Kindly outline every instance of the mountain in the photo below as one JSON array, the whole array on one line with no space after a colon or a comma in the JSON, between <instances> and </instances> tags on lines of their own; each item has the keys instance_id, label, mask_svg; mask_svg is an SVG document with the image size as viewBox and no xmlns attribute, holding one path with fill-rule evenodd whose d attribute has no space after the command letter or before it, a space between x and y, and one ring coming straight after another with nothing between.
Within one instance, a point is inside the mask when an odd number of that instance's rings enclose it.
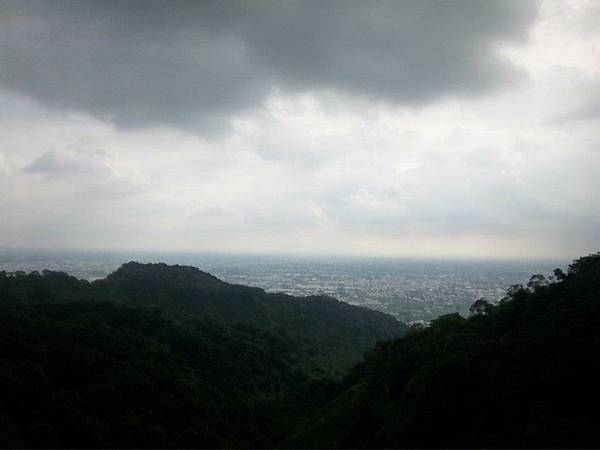
<instances>
[{"instance_id":1,"label":"mountain","mask_svg":"<svg viewBox=\"0 0 600 450\"><path fill-rule=\"evenodd\" d=\"M368 342L405 329L385 315L342 304L328 297L298 298L266 293L260 289L231 285L191 267L127 263L107 278L90 283L59 272L0 274L0 447L101 448L178 447L215 448L597 448L600 440L600 253L576 260L566 274L557 269L551 281L535 274L526 287L512 286L498 305L482 300L475 302L467 319L455 313L437 318L428 328L413 327L402 337L379 342L342 378L337 376Z\"/></svg>"},{"instance_id":2,"label":"mountain","mask_svg":"<svg viewBox=\"0 0 600 450\"><path fill-rule=\"evenodd\" d=\"M384 314L323 297L297 298L281 294L267 294L261 289L228 284L193 267L127 263L106 278L90 283L59 272L0 274L0 447L271 447L280 442L303 414L331 397L332 380L357 361L376 341L404 334L407 326Z\"/></svg>"},{"instance_id":3,"label":"mountain","mask_svg":"<svg viewBox=\"0 0 600 450\"><path fill-rule=\"evenodd\" d=\"M193 316L211 317L229 323L251 323L260 328L270 330L299 343L304 353L300 356L312 369L340 374L359 361L363 354L378 341L400 336L408 330L407 326L388 315L368 309L350 305L327 296L295 297L283 294L270 294L259 288L229 284L194 267L162 264L143 264L131 262L124 265L105 279L93 282L91 286L95 297L140 306L153 306L162 308L173 317L178 318Z\"/></svg>"},{"instance_id":4,"label":"mountain","mask_svg":"<svg viewBox=\"0 0 600 450\"><path fill-rule=\"evenodd\" d=\"M527 288L513 286L501 304L493 305L481 300L472 307L473 314L468 320L456 314L439 317L426 329L416 329L403 338L379 344L350 373L338 387L341 393L299 425L286 442L288 447L306 448L597 448L600 442L600 294L600 253L579 259L571 265L567 275L557 269L555 278L550 284L540 275L533 276Z\"/></svg>"},{"instance_id":5,"label":"mountain","mask_svg":"<svg viewBox=\"0 0 600 450\"><path fill-rule=\"evenodd\" d=\"M309 379L297 366L289 343L249 325L228 326L214 321L194 320L184 325L175 323L159 311L99 302L0 304L0 448L164 448L267 447L278 441L297 419L303 404L300 400L309 389Z\"/></svg>"},{"instance_id":6,"label":"mountain","mask_svg":"<svg viewBox=\"0 0 600 450\"><path fill-rule=\"evenodd\" d=\"M144 264L129 262L105 278L89 283L84 280L78 280L63 273L46 271L42 273L23 274L13 277L5 277L0 287L0 301L41 302L61 302L81 300L106 301L133 306L163 309L171 319L182 321L191 318L209 318L228 324L247 323L279 335L284 339L295 342L299 360L308 368L316 373L340 375L358 361L364 352L373 346L376 341L399 336L407 331L407 326L388 315L361 307L353 306L329 297L319 296L301 298L280 294L269 294L258 288L229 284L194 267L162 264Z\"/></svg>"}]
</instances>

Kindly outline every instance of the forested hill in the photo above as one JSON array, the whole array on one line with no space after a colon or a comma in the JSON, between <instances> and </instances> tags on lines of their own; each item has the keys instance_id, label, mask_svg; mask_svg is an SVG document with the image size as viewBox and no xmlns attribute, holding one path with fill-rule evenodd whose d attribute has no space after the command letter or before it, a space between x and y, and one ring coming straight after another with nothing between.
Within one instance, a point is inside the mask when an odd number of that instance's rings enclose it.
<instances>
[{"instance_id":1,"label":"forested hill","mask_svg":"<svg viewBox=\"0 0 600 450\"><path fill-rule=\"evenodd\" d=\"M365 361L354 368L340 387L341 393L297 428L287 442L290 447L331 448L356 447L377 448L420 447L505 448L530 447L599 448L600 441L600 253L582 258L571 265L567 275L557 270L556 279L548 283L540 276L534 276L526 288L514 286L503 301L495 306L483 301L477 302L472 309L473 315L468 319L455 315L444 316L434 321L428 329L414 330L405 338L380 344L366 356Z\"/></svg>"},{"instance_id":2,"label":"forested hill","mask_svg":"<svg viewBox=\"0 0 600 450\"><path fill-rule=\"evenodd\" d=\"M260 289L230 285L191 267L128 263L106 279L89 283L58 272L0 274L0 447L64 447L308 448L555 448L600 447L600 253L576 260L565 274L557 270L552 281L535 274L527 287L512 286L501 303L476 302L468 319L455 314L440 317L427 328L412 328L404 337L377 344L343 379L332 378L370 342L404 331L404 327L387 316L320 297L303 299L265 293Z\"/></svg>"},{"instance_id":3,"label":"forested hill","mask_svg":"<svg viewBox=\"0 0 600 450\"><path fill-rule=\"evenodd\" d=\"M178 321L201 318L228 324L245 323L275 334L293 343L298 359L305 369L328 374L340 374L359 361L363 353L379 341L402 335L409 327L386 314L344 303L332 298L319 296L301 298L280 294L267 294L262 289L226 283L194 267L162 264L144 264L129 262L105 278L91 283L71 277L64 273L47 271L0 277L0 301L23 303L60 303L78 301L105 301L132 306L161 309L173 320Z\"/></svg>"},{"instance_id":4,"label":"forested hill","mask_svg":"<svg viewBox=\"0 0 600 450\"><path fill-rule=\"evenodd\" d=\"M175 317L203 314L231 322L251 322L258 326L296 334L304 339L315 336L319 342L326 336L332 345L349 346L354 348L358 345L361 350L360 355L376 341L404 334L409 329L405 324L384 313L348 304L326 296L295 297L283 294L266 293L260 288L229 284L194 267L162 264L143 264L132 262L123 265L105 279L92 282L92 289L97 297L143 306L159 306Z\"/></svg>"},{"instance_id":5,"label":"forested hill","mask_svg":"<svg viewBox=\"0 0 600 450\"><path fill-rule=\"evenodd\" d=\"M105 279L90 283L59 272L0 274L0 448L11 447L183 447L191 448L272 447L278 444L306 412L327 400L337 388L334 378L351 367L378 340L400 335L408 328L390 316L323 297L299 298L265 293L262 289L231 285L193 267L127 263Z\"/></svg>"}]
</instances>

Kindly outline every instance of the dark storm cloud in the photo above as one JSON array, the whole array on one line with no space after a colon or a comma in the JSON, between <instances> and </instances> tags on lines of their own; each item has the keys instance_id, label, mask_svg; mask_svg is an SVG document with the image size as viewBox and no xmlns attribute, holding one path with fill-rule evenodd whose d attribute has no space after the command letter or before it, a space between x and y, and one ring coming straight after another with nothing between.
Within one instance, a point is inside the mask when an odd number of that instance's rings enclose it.
<instances>
[{"instance_id":1,"label":"dark storm cloud","mask_svg":"<svg viewBox=\"0 0 600 450\"><path fill-rule=\"evenodd\" d=\"M537 3L518 0L471 2L416 1L412 2L306 1L269 2L93 1L8 2L0 6L0 83L4 88L30 96L47 105L67 110L84 111L124 127L167 125L209 134L223 131L233 114L259 107L273 87L294 92L328 90L389 103L422 104L446 95L479 95L518 78L519 71L497 52L497 42L524 40L537 12Z\"/></svg>"}]
</instances>

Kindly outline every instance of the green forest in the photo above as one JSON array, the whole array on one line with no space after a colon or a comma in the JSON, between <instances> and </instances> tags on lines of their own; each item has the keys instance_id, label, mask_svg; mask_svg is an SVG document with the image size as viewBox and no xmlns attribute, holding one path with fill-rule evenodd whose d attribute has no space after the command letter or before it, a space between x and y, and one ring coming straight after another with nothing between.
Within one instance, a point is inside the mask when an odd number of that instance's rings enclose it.
<instances>
[{"instance_id":1,"label":"green forest","mask_svg":"<svg viewBox=\"0 0 600 450\"><path fill-rule=\"evenodd\" d=\"M59 448L69 447L318 448L598 447L600 443L600 361L600 253L575 260L566 273L557 269L551 280L535 274L527 286L507 286L507 295L497 303L481 299L473 305L469 318L453 314L439 317L428 327L409 327L385 314L349 305L328 297L299 298L226 283L193 267L129 262L104 279L88 282L57 271L0 273L0 447Z\"/></svg>"}]
</instances>

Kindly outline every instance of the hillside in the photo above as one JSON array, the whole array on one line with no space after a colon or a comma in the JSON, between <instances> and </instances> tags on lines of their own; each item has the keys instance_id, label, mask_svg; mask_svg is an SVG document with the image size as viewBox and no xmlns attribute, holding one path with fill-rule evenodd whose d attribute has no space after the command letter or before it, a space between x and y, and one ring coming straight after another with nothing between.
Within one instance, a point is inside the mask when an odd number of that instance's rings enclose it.
<instances>
[{"instance_id":1,"label":"hillside","mask_svg":"<svg viewBox=\"0 0 600 450\"><path fill-rule=\"evenodd\" d=\"M512 286L500 304L476 301L469 319L453 314L435 319L429 328L412 328L404 337L377 343L342 379L335 377L369 340L390 332L390 317L319 297L300 299L228 284L191 267L129 263L105 279L90 283L56 272L8 275L0 272L0 447L47 447L345 448L597 448L600 441L600 386L600 253L574 261L566 275L557 269L552 281L535 274L527 287Z\"/></svg>"},{"instance_id":2,"label":"hillside","mask_svg":"<svg viewBox=\"0 0 600 450\"><path fill-rule=\"evenodd\" d=\"M0 447L50 448L165 447L211 448L220 447L267 447L278 441L297 419L304 404L298 399L311 389L307 376L298 370L289 343L249 325L228 326L214 321L192 321L184 325L177 324L158 311L98 302L69 303L0 304Z\"/></svg>"},{"instance_id":3,"label":"hillside","mask_svg":"<svg viewBox=\"0 0 600 450\"><path fill-rule=\"evenodd\" d=\"M389 316L324 297L295 298L285 295L266 294L262 289L228 284L193 267L127 263L105 279L90 283L59 272L0 274L0 447L271 447L281 441L302 415L329 397L333 379L358 360L375 341L402 334L408 327Z\"/></svg>"},{"instance_id":4,"label":"hillside","mask_svg":"<svg viewBox=\"0 0 600 450\"><path fill-rule=\"evenodd\" d=\"M193 316L211 317L229 323L251 323L260 328L270 330L298 343L297 348L302 351L300 359L307 361L311 369L324 370L328 373L342 373L360 360L364 352L371 348L375 342L404 334L409 329L406 325L383 313L341 302L333 298L324 296L294 297L283 294L268 294L260 288L229 284L193 267L161 264L142 264L131 262L124 265L105 279L93 282L91 287L95 297L141 306L154 306L162 308L173 317L178 318Z\"/></svg>"},{"instance_id":5,"label":"hillside","mask_svg":"<svg viewBox=\"0 0 600 450\"><path fill-rule=\"evenodd\" d=\"M466 319L454 314L440 317L428 329L414 330L404 338L380 344L367 355L365 361L355 367L339 387L341 393L300 425L287 441L287 446L306 448L456 448L505 448L530 447L597 448L600 442L600 385L600 253L579 259L570 267L567 275L557 270L557 279L548 285L539 275L533 277L527 288L513 287L505 300L496 306L481 302L474 305L472 318Z\"/></svg>"},{"instance_id":6,"label":"hillside","mask_svg":"<svg viewBox=\"0 0 600 450\"><path fill-rule=\"evenodd\" d=\"M279 335L282 339L294 341L298 359L307 369L317 373L340 375L361 359L364 352L373 346L375 342L402 335L408 329L406 325L385 314L344 303L332 298L319 296L302 298L279 294L268 294L262 289L226 283L194 267L162 264L144 264L129 262L104 279L89 283L58 272L23 274L13 277L5 276L0 282L0 301L33 302L68 302L82 300L105 301L147 308L159 308L175 321L187 320L192 317L211 319L228 324L246 323Z\"/></svg>"}]
</instances>

